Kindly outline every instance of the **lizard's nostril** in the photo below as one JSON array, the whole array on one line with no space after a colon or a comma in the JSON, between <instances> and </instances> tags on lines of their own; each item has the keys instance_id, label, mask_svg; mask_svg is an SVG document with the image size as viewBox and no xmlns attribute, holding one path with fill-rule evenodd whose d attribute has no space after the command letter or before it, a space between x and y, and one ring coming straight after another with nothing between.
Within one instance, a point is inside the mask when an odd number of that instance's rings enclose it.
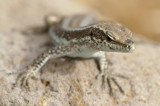
<instances>
[{"instance_id":1,"label":"lizard's nostril","mask_svg":"<svg viewBox=\"0 0 160 106\"><path fill-rule=\"evenodd\" d=\"M126 42L125 43L129 44L133 44L134 42L128 39L124 41Z\"/></svg>"}]
</instances>

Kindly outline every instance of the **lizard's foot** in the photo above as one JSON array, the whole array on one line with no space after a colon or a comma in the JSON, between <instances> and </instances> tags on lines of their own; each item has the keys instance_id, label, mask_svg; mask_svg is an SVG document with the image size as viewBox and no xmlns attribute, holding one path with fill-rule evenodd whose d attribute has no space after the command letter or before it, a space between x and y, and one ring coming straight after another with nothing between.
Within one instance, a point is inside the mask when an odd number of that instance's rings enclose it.
<instances>
[{"instance_id":1,"label":"lizard's foot","mask_svg":"<svg viewBox=\"0 0 160 106\"><path fill-rule=\"evenodd\" d=\"M106 88L107 84L109 88L109 92L110 96L113 96L113 91L111 90L113 90L111 82L112 82L118 87L119 91L123 94L126 93L124 91L115 78L116 77L117 77L125 79L129 79L129 78L120 74L110 73L101 73L96 77L99 78L97 77L102 77L102 87L103 89Z\"/></svg>"},{"instance_id":2,"label":"lizard's foot","mask_svg":"<svg viewBox=\"0 0 160 106\"><path fill-rule=\"evenodd\" d=\"M14 90L15 87L19 87L24 88L28 90L30 89L29 83L29 79L34 76L36 75L34 75L35 73L35 72L33 68L31 67L27 67L23 69L22 72L17 73L18 75L18 76L15 83L13 87Z\"/></svg>"}]
</instances>

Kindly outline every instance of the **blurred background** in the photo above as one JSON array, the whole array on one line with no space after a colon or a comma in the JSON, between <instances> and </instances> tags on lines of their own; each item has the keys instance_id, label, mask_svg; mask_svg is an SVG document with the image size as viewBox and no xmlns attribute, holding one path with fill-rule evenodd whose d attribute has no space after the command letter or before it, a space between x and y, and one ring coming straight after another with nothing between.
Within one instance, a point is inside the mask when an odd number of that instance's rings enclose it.
<instances>
[{"instance_id":1,"label":"blurred background","mask_svg":"<svg viewBox=\"0 0 160 106\"><path fill-rule=\"evenodd\" d=\"M160 42L160 0L0 0L0 30L4 29L15 28L21 29L22 28L29 25L41 24L43 21L43 17L48 14L50 13L54 13L63 14L67 15L82 12L80 13L87 12L97 12L104 16L108 17L119 22L130 29L135 33L142 35L150 39L155 41Z\"/></svg>"}]
</instances>

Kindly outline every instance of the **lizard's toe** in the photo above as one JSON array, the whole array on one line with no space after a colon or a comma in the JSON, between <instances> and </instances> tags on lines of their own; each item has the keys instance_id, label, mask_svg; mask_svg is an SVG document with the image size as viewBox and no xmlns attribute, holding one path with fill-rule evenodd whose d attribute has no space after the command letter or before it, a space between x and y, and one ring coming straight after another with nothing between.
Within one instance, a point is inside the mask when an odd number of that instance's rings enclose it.
<instances>
[{"instance_id":1,"label":"lizard's toe","mask_svg":"<svg viewBox=\"0 0 160 106\"><path fill-rule=\"evenodd\" d=\"M30 76L28 72L27 74L25 74L22 76L21 77L22 81L21 79L20 81L19 84L20 82L20 87L24 88L29 90L30 88L29 84L29 80Z\"/></svg>"},{"instance_id":2,"label":"lizard's toe","mask_svg":"<svg viewBox=\"0 0 160 106\"><path fill-rule=\"evenodd\" d=\"M29 90L30 88L29 84L29 80L34 74L32 70L27 68L22 71L23 72L18 73L18 76L15 83L13 87L13 90L15 87L19 87L24 88Z\"/></svg>"},{"instance_id":3,"label":"lizard's toe","mask_svg":"<svg viewBox=\"0 0 160 106\"><path fill-rule=\"evenodd\" d=\"M113 92L112 83L114 83L122 94L126 94L125 93L123 89L120 85L115 78L115 77L119 77L125 79L129 79L127 77L119 74L111 73L108 73L104 74L100 75L102 74L99 75L102 76L102 89L105 89L108 84L109 92L110 96L113 96Z\"/></svg>"}]
</instances>

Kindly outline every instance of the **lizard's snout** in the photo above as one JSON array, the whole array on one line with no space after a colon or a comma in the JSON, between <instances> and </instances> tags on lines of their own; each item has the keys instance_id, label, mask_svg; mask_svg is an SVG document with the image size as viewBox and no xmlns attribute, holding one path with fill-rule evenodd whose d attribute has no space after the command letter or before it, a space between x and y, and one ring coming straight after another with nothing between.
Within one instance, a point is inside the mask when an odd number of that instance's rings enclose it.
<instances>
[{"instance_id":1,"label":"lizard's snout","mask_svg":"<svg viewBox=\"0 0 160 106\"><path fill-rule=\"evenodd\" d=\"M135 45L133 41L128 39L126 40L125 41L126 45L127 43L127 47L129 51L129 52L133 52L135 49Z\"/></svg>"}]
</instances>

